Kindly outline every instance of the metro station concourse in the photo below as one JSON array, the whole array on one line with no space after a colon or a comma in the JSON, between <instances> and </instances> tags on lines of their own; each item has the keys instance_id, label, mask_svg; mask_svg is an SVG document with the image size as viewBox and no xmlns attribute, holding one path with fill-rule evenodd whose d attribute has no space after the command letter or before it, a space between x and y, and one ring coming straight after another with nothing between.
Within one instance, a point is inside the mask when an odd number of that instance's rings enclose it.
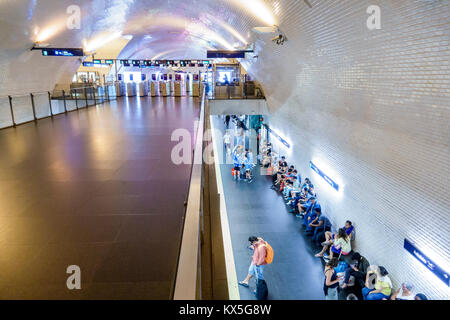
<instances>
[{"instance_id":1,"label":"metro station concourse","mask_svg":"<svg viewBox=\"0 0 450 320\"><path fill-rule=\"evenodd\" d=\"M450 1L376 0L23 0L0 0L0 300L450 300L450 151Z\"/></svg>"}]
</instances>

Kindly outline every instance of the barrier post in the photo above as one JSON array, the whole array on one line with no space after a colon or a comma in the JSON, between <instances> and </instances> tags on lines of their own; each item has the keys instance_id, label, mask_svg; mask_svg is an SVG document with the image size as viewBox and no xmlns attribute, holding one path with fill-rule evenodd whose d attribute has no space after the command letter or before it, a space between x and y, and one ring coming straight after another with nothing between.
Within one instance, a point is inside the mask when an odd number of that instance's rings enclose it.
<instances>
[{"instance_id":1,"label":"barrier post","mask_svg":"<svg viewBox=\"0 0 450 320\"><path fill-rule=\"evenodd\" d=\"M13 106L12 101L12 97L10 96L8 96L9 100L10 108L11 115L13 126L15 127L16 125L14 117Z\"/></svg>"},{"instance_id":2,"label":"barrier post","mask_svg":"<svg viewBox=\"0 0 450 320\"><path fill-rule=\"evenodd\" d=\"M34 96L31 92L30 95L30 96L32 107L32 109L34 121L36 121L37 120L36 113L35 109Z\"/></svg>"},{"instance_id":3,"label":"barrier post","mask_svg":"<svg viewBox=\"0 0 450 320\"><path fill-rule=\"evenodd\" d=\"M87 109L88 107L88 103L87 94L86 87L84 87L83 90L85 98L86 106Z\"/></svg>"},{"instance_id":4,"label":"barrier post","mask_svg":"<svg viewBox=\"0 0 450 320\"><path fill-rule=\"evenodd\" d=\"M77 111L79 109L78 104L77 90L75 89L74 88L75 95L76 109Z\"/></svg>"},{"instance_id":5,"label":"barrier post","mask_svg":"<svg viewBox=\"0 0 450 320\"><path fill-rule=\"evenodd\" d=\"M51 117L53 117L53 114L51 100L51 96L50 92L46 92L48 93L49 104L49 108Z\"/></svg>"},{"instance_id":6,"label":"barrier post","mask_svg":"<svg viewBox=\"0 0 450 320\"><path fill-rule=\"evenodd\" d=\"M66 99L65 94L65 90L62 90L63 98L64 108L64 112L67 113Z\"/></svg>"}]
</instances>

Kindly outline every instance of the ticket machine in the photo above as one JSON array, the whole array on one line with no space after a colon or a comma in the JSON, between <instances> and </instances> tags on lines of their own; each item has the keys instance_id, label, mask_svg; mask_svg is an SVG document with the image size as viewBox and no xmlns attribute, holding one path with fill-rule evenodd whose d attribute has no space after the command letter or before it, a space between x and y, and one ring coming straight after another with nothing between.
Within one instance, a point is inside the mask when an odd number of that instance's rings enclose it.
<instances>
[{"instance_id":1,"label":"ticket machine","mask_svg":"<svg viewBox=\"0 0 450 320\"><path fill-rule=\"evenodd\" d=\"M145 74L141 74L141 82L139 84L139 92L141 97L149 96L148 95L148 81L146 80L146 76Z\"/></svg>"},{"instance_id":2,"label":"ticket machine","mask_svg":"<svg viewBox=\"0 0 450 320\"><path fill-rule=\"evenodd\" d=\"M132 97L136 96L136 84L133 80L133 76L134 75L130 74L130 82L127 83L127 95L128 97Z\"/></svg>"}]
</instances>

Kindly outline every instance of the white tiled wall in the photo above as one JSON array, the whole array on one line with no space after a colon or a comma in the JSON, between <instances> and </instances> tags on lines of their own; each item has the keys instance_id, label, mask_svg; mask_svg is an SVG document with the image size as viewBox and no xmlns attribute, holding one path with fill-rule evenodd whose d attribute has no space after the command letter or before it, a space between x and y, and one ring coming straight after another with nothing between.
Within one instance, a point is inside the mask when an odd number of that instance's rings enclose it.
<instances>
[{"instance_id":1,"label":"white tiled wall","mask_svg":"<svg viewBox=\"0 0 450 320\"><path fill-rule=\"evenodd\" d=\"M285 32L289 41L282 46L273 45L269 37L260 37L258 59L247 62L249 72L261 82L271 111L270 125L292 144L287 158L301 169L302 176L312 178L319 194L319 201L334 223L340 226L349 218L357 227L357 248L371 263L385 266L393 278L395 287L407 280L415 284L418 290L431 297L450 299L450 289L402 248L404 237L412 240L436 263L450 272L450 170L449 134L450 112L450 1L311 1L313 8L309 8L300 1L279 1L281 30ZM381 29L371 31L366 27L367 7L374 4L381 8ZM310 159L342 186L338 193L329 186L308 167Z\"/></svg>"}]
</instances>

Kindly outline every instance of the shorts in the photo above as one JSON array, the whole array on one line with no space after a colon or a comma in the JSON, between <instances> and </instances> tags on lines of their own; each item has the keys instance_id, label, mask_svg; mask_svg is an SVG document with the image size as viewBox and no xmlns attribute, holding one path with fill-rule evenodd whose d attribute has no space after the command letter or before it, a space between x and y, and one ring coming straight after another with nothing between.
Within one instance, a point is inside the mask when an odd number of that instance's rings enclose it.
<instances>
[{"instance_id":1,"label":"shorts","mask_svg":"<svg viewBox=\"0 0 450 320\"><path fill-rule=\"evenodd\" d=\"M262 280L264 279L263 275L264 265L257 266L252 263L251 264L249 267L248 273L253 276L257 279L261 279Z\"/></svg>"},{"instance_id":2,"label":"shorts","mask_svg":"<svg viewBox=\"0 0 450 320\"><path fill-rule=\"evenodd\" d=\"M240 171L240 167L238 166L239 167L234 167L235 172L236 171Z\"/></svg>"}]
</instances>

